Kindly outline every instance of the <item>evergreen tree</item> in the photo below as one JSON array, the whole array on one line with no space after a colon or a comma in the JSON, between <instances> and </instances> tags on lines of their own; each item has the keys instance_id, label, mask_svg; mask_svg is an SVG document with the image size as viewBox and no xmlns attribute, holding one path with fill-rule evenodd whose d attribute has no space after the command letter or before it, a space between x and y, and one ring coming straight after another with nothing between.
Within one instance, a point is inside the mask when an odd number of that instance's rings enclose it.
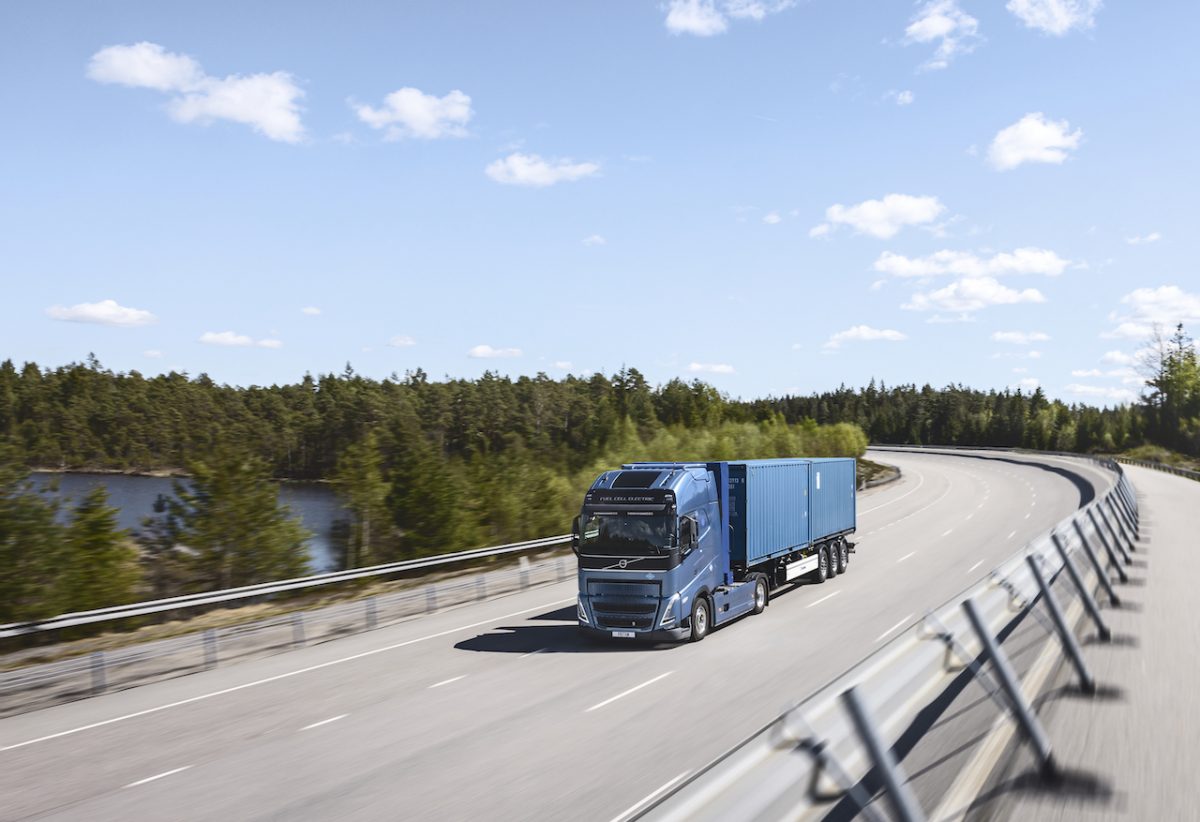
<instances>
[{"instance_id":1,"label":"evergreen tree","mask_svg":"<svg viewBox=\"0 0 1200 822\"><path fill-rule=\"evenodd\" d=\"M72 611L89 610L136 601L140 580L136 551L127 532L118 528L116 509L109 506L107 493L103 485L94 485L73 511L69 525L65 528L63 560L59 581L61 588L60 599Z\"/></svg>"}]
</instances>

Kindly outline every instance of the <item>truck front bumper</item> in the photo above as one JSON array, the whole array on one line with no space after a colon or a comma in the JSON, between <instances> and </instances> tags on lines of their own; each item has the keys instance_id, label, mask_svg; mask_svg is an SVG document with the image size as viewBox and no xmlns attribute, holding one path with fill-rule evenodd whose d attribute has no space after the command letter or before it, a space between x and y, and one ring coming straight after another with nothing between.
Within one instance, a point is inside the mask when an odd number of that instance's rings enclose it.
<instances>
[{"instance_id":1,"label":"truck front bumper","mask_svg":"<svg viewBox=\"0 0 1200 822\"><path fill-rule=\"evenodd\" d=\"M680 627L647 631L643 630L617 631L617 633L632 633L634 637L613 637L614 631L607 629L599 629L583 623L578 624L579 629L586 637L597 640L605 639L615 642L663 642L684 640L690 638L690 628Z\"/></svg>"}]
</instances>

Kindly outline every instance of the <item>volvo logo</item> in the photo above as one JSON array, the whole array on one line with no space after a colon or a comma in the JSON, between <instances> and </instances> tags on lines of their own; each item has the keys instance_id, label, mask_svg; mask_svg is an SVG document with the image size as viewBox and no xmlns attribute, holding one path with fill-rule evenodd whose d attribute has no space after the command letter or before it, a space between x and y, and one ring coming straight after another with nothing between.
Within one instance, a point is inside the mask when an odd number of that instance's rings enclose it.
<instances>
[{"instance_id":1,"label":"volvo logo","mask_svg":"<svg viewBox=\"0 0 1200 822\"><path fill-rule=\"evenodd\" d=\"M618 564L621 569L625 569L627 566L627 560L625 559L621 559Z\"/></svg>"}]
</instances>

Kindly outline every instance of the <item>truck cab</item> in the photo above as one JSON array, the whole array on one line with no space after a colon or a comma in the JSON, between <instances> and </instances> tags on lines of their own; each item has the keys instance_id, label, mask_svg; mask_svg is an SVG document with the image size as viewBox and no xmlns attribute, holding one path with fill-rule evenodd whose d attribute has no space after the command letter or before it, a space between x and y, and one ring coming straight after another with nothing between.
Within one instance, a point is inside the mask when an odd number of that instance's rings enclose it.
<instances>
[{"instance_id":1,"label":"truck cab","mask_svg":"<svg viewBox=\"0 0 1200 822\"><path fill-rule=\"evenodd\" d=\"M731 593L736 587L730 573L727 542L728 512L721 503L727 472L723 463L636 463L602 474L587 492L575 532L575 548L579 558L578 618L581 629L594 635L628 639L671 640L702 638L712 626L750 611L754 606L751 590L732 598Z\"/></svg>"}]
</instances>

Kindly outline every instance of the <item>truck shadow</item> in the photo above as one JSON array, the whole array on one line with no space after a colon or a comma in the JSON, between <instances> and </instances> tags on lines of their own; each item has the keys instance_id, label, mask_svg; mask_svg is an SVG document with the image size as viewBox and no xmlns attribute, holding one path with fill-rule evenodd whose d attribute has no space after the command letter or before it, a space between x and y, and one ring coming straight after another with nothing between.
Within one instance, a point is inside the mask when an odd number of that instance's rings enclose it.
<instances>
[{"instance_id":1,"label":"truck shadow","mask_svg":"<svg viewBox=\"0 0 1200 822\"><path fill-rule=\"evenodd\" d=\"M546 622L561 623L544 625L525 624L510 626L501 626L456 643L453 648L464 651L521 654L546 653L633 653L673 647L675 643L657 643L633 642L587 637L580 632L576 623L576 610L573 605L529 617L529 622Z\"/></svg>"}]
</instances>

